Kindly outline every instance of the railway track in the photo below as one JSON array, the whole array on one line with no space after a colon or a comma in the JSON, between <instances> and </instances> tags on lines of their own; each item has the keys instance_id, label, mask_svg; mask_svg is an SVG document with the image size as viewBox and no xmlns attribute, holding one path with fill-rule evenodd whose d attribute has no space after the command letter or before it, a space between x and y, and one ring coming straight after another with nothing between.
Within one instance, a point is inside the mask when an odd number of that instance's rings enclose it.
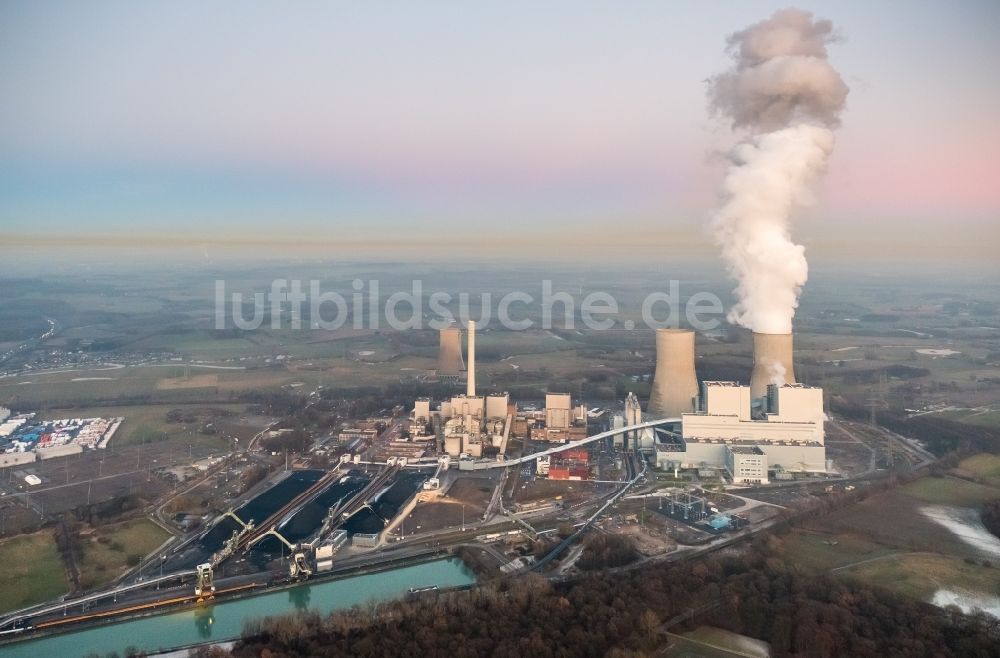
<instances>
[{"instance_id":1,"label":"railway track","mask_svg":"<svg viewBox=\"0 0 1000 658\"><path fill-rule=\"evenodd\" d=\"M91 613L86 613L42 621L33 625L34 629L42 630L87 621L118 616L125 614L133 614L165 607L197 602L199 597L192 594L167 599L163 599ZM220 590L215 593L216 596L245 591L258 587L257 582Z\"/></svg>"}]
</instances>

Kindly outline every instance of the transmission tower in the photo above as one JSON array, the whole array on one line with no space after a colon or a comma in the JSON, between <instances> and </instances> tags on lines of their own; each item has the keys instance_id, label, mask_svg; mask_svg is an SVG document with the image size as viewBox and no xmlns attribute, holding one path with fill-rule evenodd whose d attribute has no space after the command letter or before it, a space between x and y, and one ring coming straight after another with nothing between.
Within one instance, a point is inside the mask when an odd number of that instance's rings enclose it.
<instances>
[{"instance_id":1,"label":"transmission tower","mask_svg":"<svg viewBox=\"0 0 1000 658\"><path fill-rule=\"evenodd\" d=\"M884 371L880 373L878 385L869 398L870 414L869 420L870 424L873 428L877 428L877 408L886 408L886 403L885 394L887 386L887 376ZM887 454L887 468L891 472L894 466L893 439L891 434L886 430Z\"/></svg>"}]
</instances>

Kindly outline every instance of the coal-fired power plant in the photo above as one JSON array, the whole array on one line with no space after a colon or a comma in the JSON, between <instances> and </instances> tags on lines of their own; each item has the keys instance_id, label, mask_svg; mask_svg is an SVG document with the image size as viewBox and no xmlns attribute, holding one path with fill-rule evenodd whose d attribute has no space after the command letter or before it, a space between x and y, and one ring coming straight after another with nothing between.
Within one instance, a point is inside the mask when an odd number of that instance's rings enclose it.
<instances>
[{"instance_id":1,"label":"coal-fired power plant","mask_svg":"<svg viewBox=\"0 0 1000 658\"><path fill-rule=\"evenodd\" d=\"M438 374L445 375L459 375L464 368L464 364L461 343L461 330L457 327L446 327L440 330L439 339L439 349L437 369Z\"/></svg>"},{"instance_id":2,"label":"coal-fired power plant","mask_svg":"<svg viewBox=\"0 0 1000 658\"><path fill-rule=\"evenodd\" d=\"M656 333L656 365L647 413L658 418L675 417L695 410L694 400L698 394L698 385L695 369L695 333L690 330L660 328Z\"/></svg>"},{"instance_id":3,"label":"coal-fired power plant","mask_svg":"<svg viewBox=\"0 0 1000 658\"><path fill-rule=\"evenodd\" d=\"M782 385L796 383L793 366L793 337L791 333L783 334L774 334L753 332L753 366L750 383L750 392L752 399L758 399L767 395L767 385L772 384Z\"/></svg>"}]
</instances>

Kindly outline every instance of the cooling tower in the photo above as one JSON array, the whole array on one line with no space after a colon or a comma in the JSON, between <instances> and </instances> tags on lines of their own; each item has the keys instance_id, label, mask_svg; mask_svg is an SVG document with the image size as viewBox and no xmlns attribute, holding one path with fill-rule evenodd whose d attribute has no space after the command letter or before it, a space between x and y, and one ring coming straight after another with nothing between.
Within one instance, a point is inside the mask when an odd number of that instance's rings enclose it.
<instances>
[{"instance_id":1,"label":"cooling tower","mask_svg":"<svg viewBox=\"0 0 1000 658\"><path fill-rule=\"evenodd\" d=\"M444 375L457 375L464 369L464 365L461 346L461 330L457 327L447 327L440 330L440 336L437 372Z\"/></svg>"},{"instance_id":2,"label":"cooling tower","mask_svg":"<svg viewBox=\"0 0 1000 658\"><path fill-rule=\"evenodd\" d=\"M782 384L796 382L793 367L793 339L792 334L767 334L754 332L753 337L753 368L750 381L751 399L758 399L767 395L767 386L772 383Z\"/></svg>"},{"instance_id":3,"label":"cooling tower","mask_svg":"<svg viewBox=\"0 0 1000 658\"><path fill-rule=\"evenodd\" d=\"M656 367L647 412L655 418L676 417L681 414L694 411L694 399L699 392L695 370L695 335L693 331L677 329L658 329L656 333Z\"/></svg>"},{"instance_id":4,"label":"cooling tower","mask_svg":"<svg viewBox=\"0 0 1000 658\"><path fill-rule=\"evenodd\" d=\"M476 393L475 366L475 321L468 321L468 328L468 361L467 384L467 397L475 397Z\"/></svg>"}]
</instances>

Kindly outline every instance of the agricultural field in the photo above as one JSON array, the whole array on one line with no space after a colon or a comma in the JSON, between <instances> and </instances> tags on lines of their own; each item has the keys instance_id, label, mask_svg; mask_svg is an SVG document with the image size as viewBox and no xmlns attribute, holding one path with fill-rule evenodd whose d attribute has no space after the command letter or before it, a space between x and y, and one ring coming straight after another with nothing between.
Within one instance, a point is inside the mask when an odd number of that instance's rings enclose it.
<instances>
[{"instance_id":1,"label":"agricultural field","mask_svg":"<svg viewBox=\"0 0 1000 658\"><path fill-rule=\"evenodd\" d=\"M872 496L856 504L823 517L813 529L858 535L880 544L903 551L928 551L976 559L989 559L989 553L934 518L942 512L953 511L957 514L964 511L975 517L977 508L983 501L1000 496L1000 491L949 477L938 478L926 477L892 491Z\"/></svg>"},{"instance_id":2,"label":"agricultural field","mask_svg":"<svg viewBox=\"0 0 1000 658\"><path fill-rule=\"evenodd\" d=\"M959 506L971 506L976 507L988 500L1000 497L1000 490L984 485L973 483L950 477L925 477L900 487L899 491L908 496L923 502ZM997 456L986 456L993 458Z\"/></svg>"},{"instance_id":3,"label":"agricultural field","mask_svg":"<svg viewBox=\"0 0 1000 658\"><path fill-rule=\"evenodd\" d=\"M159 333L131 344L130 349L146 351L171 351L192 358L224 358L233 354L242 355L270 352L270 347L263 351L260 345L246 338L238 338L220 337L219 332L206 331L194 331Z\"/></svg>"},{"instance_id":4,"label":"agricultural field","mask_svg":"<svg viewBox=\"0 0 1000 658\"><path fill-rule=\"evenodd\" d=\"M187 366L168 364L152 364L141 366L115 367L111 365L86 369L31 374L0 380L0 400L25 409L64 406L94 406L125 398L143 397L151 402L164 404L214 400L221 402L230 401L233 393L255 389L277 389L294 381L306 379L311 384L323 378L324 373L302 374L295 372L283 364L271 365L231 365L215 367L195 364Z\"/></svg>"},{"instance_id":5,"label":"agricultural field","mask_svg":"<svg viewBox=\"0 0 1000 658\"><path fill-rule=\"evenodd\" d=\"M1000 587L1000 540L989 533L979 520L978 511L985 501L1000 498L1000 488L948 476L932 477L928 476L889 491L873 495L856 504L826 516L781 538L779 549L787 559L811 570L831 572L840 577L855 578L880 585L907 596L929 600L942 591L968 594L972 597L995 596ZM964 460L958 468L970 473L992 473L997 464L996 455L980 455Z\"/></svg>"},{"instance_id":6,"label":"agricultural field","mask_svg":"<svg viewBox=\"0 0 1000 658\"><path fill-rule=\"evenodd\" d=\"M978 480L991 487L1000 489L1000 455L986 454L978 454L962 460L952 473L960 477Z\"/></svg>"},{"instance_id":7,"label":"agricultural field","mask_svg":"<svg viewBox=\"0 0 1000 658\"><path fill-rule=\"evenodd\" d=\"M48 530L28 535L23 535L0 541L0 564L4 565L0 573L0 611L14 610L54 598L68 591L70 587L63 564L57 551L52 531Z\"/></svg>"},{"instance_id":8,"label":"agricultural field","mask_svg":"<svg viewBox=\"0 0 1000 658\"><path fill-rule=\"evenodd\" d=\"M46 411L39 416L44 419L75 417L122 417L126 418L111 441L112 449L134 445L174 440L218 450L227 450L230 444L223 438L204 434L199 431L203 423L209 421L211 409L234 413L237 420L247 414L246 404L221 404L203 408L192 405L177 407L165 404L55 409ZM167 414L174 408L184 409L197 416L199 421L191 424L167 422ZM231 420L221 417L217 420ZM207 409L207 413L198 413Z\"/></svg>"},{"instance_id":9,"label":"agricultural field","mask_svg":"<svg viewBox=\"0 0 1000 658\"><path fill-rule=\"evenodd\" d=\"M110 526L97 527L91 534L82 536L84 542L83 557L79 565L81 588L88 589L110 582L132 567L163 543L170 536L167 532L148 519L140 519ZM154 566L159 564L153 556Z\"/></svg>"},{"instance_id":10,"label":"agricultural field","mask_svg":"<svg viewBox=\"0 0 1000 658\"><path fill-rule=\"evenodd\" d=\"M898 554L895 549L879 544L863 536L846 532L838 533L829 533L799 529L782 538L781 545L784 554L792 557L796 563L805 568L820 571L842 568L852 564Z\"/></svg>"},{"instance_id":11,"label":"agricultural field","mask_svg":"<svg viewBox=\"0 0 1000 658\"><path fill-rule=\"evenodd\" d=\"M978 426L994 428L1000 428L1000 409L991 409L986 411L980 410L972 413L965 417L959 420L964 423Z\"/></svg>"},{"instance_id":12,"label":"agricultural field","mask_svg":"<svg viewBox=\"0 0 1000 658\"><path fill-rule=\"evenodd\" d=\"M889 589L910 597L928 601L941 587L949 590L981 592L987 594L1000 592L1000 566L985 568L979 563L970 563L957 557L928 553L912 553L892 556L863 564L838 572L846 576Z\"/></svg>"}]
</instances>

